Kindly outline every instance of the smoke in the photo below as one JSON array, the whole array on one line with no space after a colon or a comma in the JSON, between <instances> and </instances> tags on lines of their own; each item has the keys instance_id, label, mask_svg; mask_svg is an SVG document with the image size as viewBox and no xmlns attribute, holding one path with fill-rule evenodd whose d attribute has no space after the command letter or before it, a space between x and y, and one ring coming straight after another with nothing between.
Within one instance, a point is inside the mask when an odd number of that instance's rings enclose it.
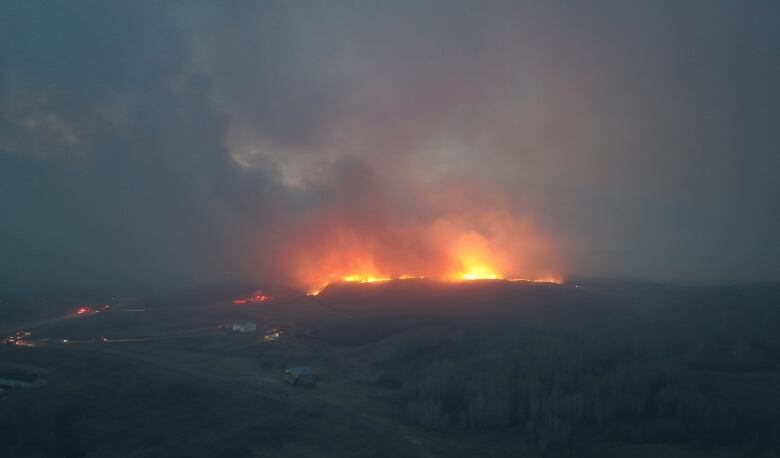
<instances>
[{"instance_id":1,"label":"smoke","mask_svg":"<svg viewBox=\"0 0 780 458\"><path fill-rule=\"evenodd\" d=\"M342 276L356 269L391 275L456 271L473 252L505 275L530 276L580 274L682 282L776 280L780 275L780 236L777 140L773 122L780 114L775 4L716 2L634 5L606 2L589 6L503 2L341 2L186 3L121 5L85 2L56 5L32 2L3 4L0 14L0 288L186 285L229 281L274 282L302 285L329 272Z\"/></svg>"},{"instance_id":2,"label":"smoke","mask_svg":"<svg viewBox=\"0 0 780 458\"><path fill-rule=\"evenodd\" d=\"M484 189L458 181L407 187L392 199L375 186L368 188L347 183L338 198L303 216L287 231L277 247L277 258L286 271L292 273L292 281L305 289L315 290L332 281L348 277L368 278L434 277L444 279L521 277L526 278L544 278L560 276L565 266L564 239L550 231L545 231L531 217L508 211L511 207L498 190Z\"/></svg>"}]
</instances>

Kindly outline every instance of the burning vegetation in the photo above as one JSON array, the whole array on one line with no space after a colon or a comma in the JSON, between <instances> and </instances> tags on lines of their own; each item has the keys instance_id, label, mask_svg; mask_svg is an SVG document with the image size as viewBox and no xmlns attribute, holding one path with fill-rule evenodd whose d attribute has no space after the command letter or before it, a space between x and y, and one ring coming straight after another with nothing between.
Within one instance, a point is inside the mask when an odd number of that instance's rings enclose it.
<instances>
[{"instance_id":1,"label":"burning vegetation","mask_svg":"<svg viewBox=\"0 0 780 458\"><path fill-rule=\"evenodd\" d=\"M261 291L256 291L245 297L240 297L233 300L233 304L240 305L255 303L261 303L271 299L271 297L266 295Z\"/></svg>"},{"instance_id":2,"label":"burning vegetation","mask_svg":"<svg viewBox=\"0 0 780 458\"><path fill-rule=\"evenodd\" d=\"M288 256L295 283L312 295L316 295L330 284L342 282L361 283L373 283L401 280L425 279L443 282L456 282L478 280L496 280L561 283L556 252L551 237L544 235L530 220L514 217L510 214L493 212L476 218L438 219L429 222L396 226L348 227L341 222L329 221L319 232L319 236L296 242Z\"/></svg>"}]
</instances>

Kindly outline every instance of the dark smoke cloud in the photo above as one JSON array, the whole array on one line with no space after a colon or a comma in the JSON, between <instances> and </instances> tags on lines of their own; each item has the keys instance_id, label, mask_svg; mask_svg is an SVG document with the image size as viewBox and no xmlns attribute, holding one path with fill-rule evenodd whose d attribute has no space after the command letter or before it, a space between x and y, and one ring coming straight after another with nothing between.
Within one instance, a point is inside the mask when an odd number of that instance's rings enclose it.
<instances>
[{"instance_id":1,"label":"dark smoke cloud","mask_svg":"<svg viewBox=\"0 0 780 458\"><path fill-rule=\"evenodd\" d=\"M780 9L772 2L655 2L651 3L601 2L577 5L552 2L356 2L138 3L72 2L57 4L19 1L0 6L0 288L190 285L232 280L285 281L279 249L320 221L339 220L371 234L436 220L460 192L462 206L494 205L534 224L559 241L566 273L687 282L780 280L780 144L775 125L780 116L780 28L776 27Z\"/></svg>"}]
</instances>

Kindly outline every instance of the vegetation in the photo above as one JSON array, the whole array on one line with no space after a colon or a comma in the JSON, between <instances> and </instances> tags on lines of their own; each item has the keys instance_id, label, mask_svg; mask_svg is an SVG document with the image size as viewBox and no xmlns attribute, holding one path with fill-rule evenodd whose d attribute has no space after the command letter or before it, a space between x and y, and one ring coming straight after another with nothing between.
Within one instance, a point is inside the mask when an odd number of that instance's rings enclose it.
<instances>
[{"instance_id":1,"label":"vegetation","mask_svg":"<svg viewBox=\"0 0 780 458\"><path fill-rule=\"evenodd\" d=\"M266 343L260 334L217 334L142 342L0 348L0 361L51 369L49 384L38 390L10 389L0 401L0 456L46 457L151 456L544 456L738 456L768 458L780 451L780 333L780 287L663 290L610 287L577 296L566 290L491 297L484 292L463 300L459 309L448 308L450 297L425 296L425 306L406 300L403 307L371 307L371 296L353 304L345 296L314 313L287 316L284 311L298 312L297 304L279 303L277 308L240 309L242 317L261 323L282 321L288 331L280 341ZM234 309L203 304L188 309L163 307L144 313L116 314L59 322L36 334L96 336L95 325L115 335L150 335L200 329L233 319ZM294 387L283 383L284 367L307 364L319 372L322 381L312 387ZM382 299L392 304L395 298L383 293ZM303 306L317 307L310 299Z\"/></svg>"},{"instance_id":2,"label":"vegetation","mask_svg":"<svg viewBox=\"0 0 780 458\"><path fill-rule=\"evenodd\" d=\"M780 410L780 401L777 397L780 339L775 331L780 323L780 313L771 295L745 300L737 307L728 295L696 295L694 304L661 307L639 317L624 317L607 326L572 328L568 319L544 326L463 323L419 332L409 339L387 342L389 348L374 362L382 380L395 378L399 383L398 400L404 404L403 414L408 420L429 429L446 433L465 431L507 431L543 450L567 451L594 439L649 443L689 444L698 447L739 447L780 434L776 413ZM750 322L760 315L762 324Z\"/></svg>"}]
</instances>

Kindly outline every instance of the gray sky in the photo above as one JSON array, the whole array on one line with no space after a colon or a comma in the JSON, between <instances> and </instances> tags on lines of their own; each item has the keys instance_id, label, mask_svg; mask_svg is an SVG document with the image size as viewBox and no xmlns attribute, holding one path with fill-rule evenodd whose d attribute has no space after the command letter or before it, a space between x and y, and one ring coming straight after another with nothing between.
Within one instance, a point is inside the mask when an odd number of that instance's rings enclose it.
<instances>
[{"instance_id":1,"label":"gray sky","mask_svg":"<svg viewBox=\"0 0 780 458\"><path fill-rule=\"evenodd\" d=\"M491 247L508 251L510 269L690 283L780 280L780 40L780 6L772 1L602 2L158 2L39 2L18 0L0 3L0 289L189 285L235 280L284 282L309 265L344 262L329 251L353 242L385 264L432 262L442 249L441 234L486 233Z\"/></svg>"}]
</instances>

